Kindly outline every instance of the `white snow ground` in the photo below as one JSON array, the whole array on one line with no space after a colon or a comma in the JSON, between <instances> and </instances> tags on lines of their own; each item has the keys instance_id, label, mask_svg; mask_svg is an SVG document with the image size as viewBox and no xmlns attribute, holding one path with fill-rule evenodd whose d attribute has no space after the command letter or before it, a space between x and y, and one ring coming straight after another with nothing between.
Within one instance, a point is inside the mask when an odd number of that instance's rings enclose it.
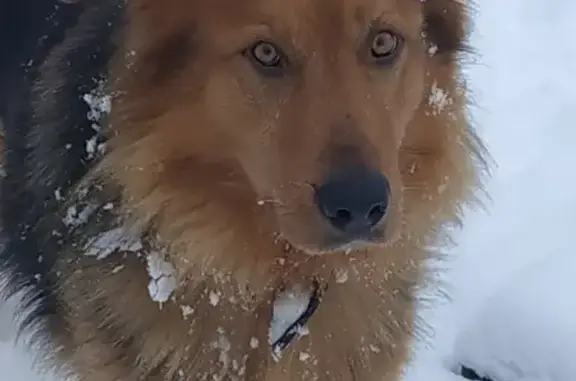
<instances>
[{"instance_id":1,"label":"white snow ground","mask_svg":"<svg viewBox=\"0 0 576 381\"><path fill-rule=\"evenodd\" d=\"M571 246L572 234L576 234L576 155L576 55L576 1L569 0L478 0L477 30L473 42L482 55L481 63L470 66L469 73L479 107L475 110L476 120L499 166L488 188L494 201L489 206L490 213L475 213L470 215L446 279L450 286L451 303L439 305L423 315L437 333L424 345L420 345L415 361L408 370L405 381L464 381L449 371L459 361L496 381L576 381L576 365L571 354L576 353L576 300L572 291L576 288L576 255ZM30 369L30 356L12 345L11 305L0 307L0 381L35 381L52 379L36 376Z\"/></svg>"}]
</instances>

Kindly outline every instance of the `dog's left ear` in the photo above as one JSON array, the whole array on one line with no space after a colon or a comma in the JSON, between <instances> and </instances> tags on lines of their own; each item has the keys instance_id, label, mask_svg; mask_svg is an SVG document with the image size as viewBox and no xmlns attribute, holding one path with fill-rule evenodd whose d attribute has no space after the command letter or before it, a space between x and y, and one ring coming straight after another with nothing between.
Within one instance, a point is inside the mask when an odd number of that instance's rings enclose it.
<instances>
[{"instance_id":1,"label":"dog's left ear","mask_svg":"<svg viewBox=\"0 0 576 381\"><path fill-rule=\"evenodd\" d=\"M435 46L435 54L440 55L447 56L451 58L460 51L466 50L466 36L468 23L467 14L468 6L466 0L426 0L422 2L424 19L423 32L428 44Z\"/></svg>"}]
</instances>

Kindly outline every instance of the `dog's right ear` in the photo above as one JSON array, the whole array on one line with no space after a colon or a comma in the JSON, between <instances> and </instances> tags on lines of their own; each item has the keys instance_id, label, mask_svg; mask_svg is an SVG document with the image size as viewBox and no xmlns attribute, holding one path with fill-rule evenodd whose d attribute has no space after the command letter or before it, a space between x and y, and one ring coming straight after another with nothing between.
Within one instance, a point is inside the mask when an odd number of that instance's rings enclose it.
<instances>
[{"instance_id":1,"label":"dog's right ear","mask_svg":"<svg viewBox=\"0 0 576 381\"><path fill-rule=\"evenodd\" d=\"M186 9L194 6L194 1L173 0L169 2L154 0L131 0L127 6L124 42L124 51L131 56L130 63L136 77L148 85L154 87L163 85L168 78L173 78L190 63L195 51L195 23L191 16L195 13L192 9Z\"/></svg>"},{"instance_id":2,"label":"dog's right ear","mask_svg":"<svg viewBox=\"0 0 576 381\"><path fill-rule=\"evenodd\" d=\"M194 46L193 35L188 31L175 30L173 33L169 33L164 36L155 39L156 44L147 44L144 50L137 53L135 64L138 75L141 80L145 80L150 86L160 86L166 83L169 78L174 78L181 71L185 68L192 58Z\"/></svg>"}]
</instances>

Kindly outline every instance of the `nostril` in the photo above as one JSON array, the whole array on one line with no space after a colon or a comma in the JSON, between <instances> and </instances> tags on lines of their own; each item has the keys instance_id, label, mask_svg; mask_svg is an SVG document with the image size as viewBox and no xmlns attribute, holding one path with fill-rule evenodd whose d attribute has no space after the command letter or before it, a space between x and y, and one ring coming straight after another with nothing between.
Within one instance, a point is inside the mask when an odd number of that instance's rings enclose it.
<instances>
[{"instance_id":1,"label":"nostril","mask_svg":"<svg viewBox=\"0 0 576 381\"><path fill-rule=\"evenodd\" d=\"M329 217L331 224L335 227L341 230L345 230L346 226L350 224L352 221L352 215L350 211L346 209L341 208L339 209L338 209L334 215L330 216Z\"/></svg>"},{"instance_id":2,"label":"nostril","mask_svg":"<svg viewBox=\"0 0 576 381\"><path fill-rule=\"evenodd\" d=\"M378 224L378 223L384 216L386 212L386 205L383 203L378 203L374 205L373 205L366 216L367 220L370 225L370 226L374 226Z\"/></svg>"}]
</instances>

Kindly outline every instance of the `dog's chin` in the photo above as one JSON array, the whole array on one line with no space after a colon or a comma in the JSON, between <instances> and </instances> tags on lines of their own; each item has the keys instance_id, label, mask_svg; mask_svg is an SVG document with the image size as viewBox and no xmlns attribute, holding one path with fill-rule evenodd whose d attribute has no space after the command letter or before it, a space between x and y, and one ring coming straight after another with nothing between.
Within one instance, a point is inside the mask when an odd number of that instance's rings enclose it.
<instances>
[{"instance_id":1,"label":"dog's chin","mask_svg":"<svg viewBox=\"0 0 576 381\"><path fill-rule=\"evenodd\" d=\"M358 233L353 235L344 233L328 228L322 223L313 223L300 219L283 219L277 229L275 236L279 244L283 246L284 253L291 253L297 256L312 256L335 255L341 254L352 255L356 253L364 254L367 251L381 249L392 246L398 239L400 230L395 224L387 222L379 226L368 232Z\"/></svg>"},{"instance_id":2,"label":"dog's chin","mask_svg":"<svg viewBox=\"0 0 576 381\"><path fill-rule=\"evenodd\" d=\"M363 252L372 249L386 247L394 243L386 239L370 238L360 238L350 241L334 239L327 242L317 243L300 243L280 236L280 242L293 253L301 254L307 256L341 255L352 255L355 253Z\"/></svg>"}]
</instances>

